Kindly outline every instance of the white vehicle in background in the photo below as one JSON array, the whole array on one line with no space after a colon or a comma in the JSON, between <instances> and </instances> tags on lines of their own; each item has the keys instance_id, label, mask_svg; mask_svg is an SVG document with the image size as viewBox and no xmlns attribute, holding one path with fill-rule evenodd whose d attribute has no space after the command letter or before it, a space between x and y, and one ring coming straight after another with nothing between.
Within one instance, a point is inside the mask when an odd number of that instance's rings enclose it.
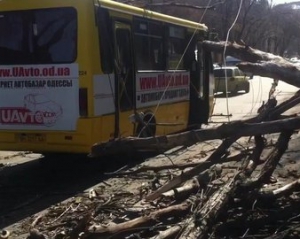
<instances>
[{"instance_id":1,"label":"white vehicle in background","mask_svg":"<svg viewBox=\"0 0 300 239\"><path fill-rule=\"evenodd\" d=\"M299 65L300 67L300 59L297 58L297 57L293 57L289 59L289 61L298 67Z\"/></svg>"},{"instance_id":2,"label":"white vehicle in background","mask_svg":"<svg viewBox=\"0 0 300 239\"><path fill-rule=\"evenodd\" d=\"M246 74L239 70L239 68L234 66L227 66L225 67L218 67L214 68L215 89L214 91L215 93L219 92L226 93L226 77L227 79L227 92L229 92L232 94L237 94L239 90L240 91L245 91L245 93L248 93L250 89L250 85L249 81L250 77L246 75Z\"/></svg>"},{"instance_id":3,"label":"white vehicle in background","mask_svg":"<svg viewBox=\"0 0 300 239\"><path fill-rule=\"evenodd\" d=\"M63 112L61 105L51 100L44 95L42 94L29 94L24 97L24 107L32 112L34 115L36 121L44 125L49 127L55 124L58 119L62 116Z\"/></svg>"},{"instance_id":4,"label":"white vehicle in background","mask_svg":"<svg viewBox=\"0 0 300 239\"><path fill-rule=\"evenodd\" d=\"M300 60L296 57L292 57L291 59L290 57L290 62L295 63L299 61Z\"/></svg>"}]
</instances>

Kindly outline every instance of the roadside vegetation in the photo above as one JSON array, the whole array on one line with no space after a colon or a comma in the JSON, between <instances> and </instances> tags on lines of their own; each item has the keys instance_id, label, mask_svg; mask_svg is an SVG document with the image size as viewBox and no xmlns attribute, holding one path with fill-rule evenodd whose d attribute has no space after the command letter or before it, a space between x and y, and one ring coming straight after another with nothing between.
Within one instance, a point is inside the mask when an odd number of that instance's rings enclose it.
<instances>
[{"instance_id":1,"label":"roadside vegetation","mask_svg":"<svg viewBox=\"0 0 300 239\"><path fill-rule=\"evenodd\" d=\"M133 1L127 0L118 0L118 1L137 6L146 8L160 12L204 23L216 34L213 36L219 40L226 40L227 33L238 14L237 22L232 28L228 37L228 41L240 43L244 42L251 47L278 55L290 58L298 56L300 47L300 26L298 23L300 20L300 1L286 4L274 5L273 0L183 0L174 0L170 1L162 0L137 0Z\"/></svg>"}]
</instances>

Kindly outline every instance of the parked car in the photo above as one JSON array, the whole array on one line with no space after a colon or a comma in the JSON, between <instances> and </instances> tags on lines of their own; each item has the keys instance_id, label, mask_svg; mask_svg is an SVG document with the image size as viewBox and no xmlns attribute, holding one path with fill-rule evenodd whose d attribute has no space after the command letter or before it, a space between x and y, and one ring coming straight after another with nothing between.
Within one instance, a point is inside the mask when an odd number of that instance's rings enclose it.
<instances>
[{"instance_id":1,"label":"parked car","mask_svg":"<svg viewBox=\"0 0 300 239\"><path fill-rule=\"evenodd\" d=\"M248 93L250 89L250 85L249 80L250 77L241 71L240 71L238 67L229 66L223 67L215 68L214 71L215 84L215 88L214 93L221 92L226 93L226 76L227 78L227 92L229 92L232 94L237 94L239 90L240 91L245 91L245 93Z\"/></svg>"},{"instance_id":2,"label":"parked car","mask_svg":"<svg viewBox=\"0 0 300 239\"><path fill-rule=\"evenodd\" d=\"M241 60L237 58L230 56L226 56L225 60L226 62L226 66L236 66L239 62L240 64Z\"/></svg>"}]
</instances>

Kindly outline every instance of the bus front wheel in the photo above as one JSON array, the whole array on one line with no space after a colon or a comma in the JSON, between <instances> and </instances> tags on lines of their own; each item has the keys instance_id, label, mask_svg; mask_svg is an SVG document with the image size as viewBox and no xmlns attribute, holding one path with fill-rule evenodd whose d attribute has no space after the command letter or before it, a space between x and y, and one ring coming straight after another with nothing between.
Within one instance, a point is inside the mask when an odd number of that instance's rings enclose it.
<instances>
[{"instance_id":1,"label":"bus front wheel","mask_svg":"<svg viewBox=\"0 0 300 239\"><path fill-rule=\"evenodd\" d=\"M138 124L136 132L137 136L142 138L155 136L156 130L156 120L154 114L150 112L146 112L143 117L142 122L138 123Z\"/></svg>"}]
</instances>

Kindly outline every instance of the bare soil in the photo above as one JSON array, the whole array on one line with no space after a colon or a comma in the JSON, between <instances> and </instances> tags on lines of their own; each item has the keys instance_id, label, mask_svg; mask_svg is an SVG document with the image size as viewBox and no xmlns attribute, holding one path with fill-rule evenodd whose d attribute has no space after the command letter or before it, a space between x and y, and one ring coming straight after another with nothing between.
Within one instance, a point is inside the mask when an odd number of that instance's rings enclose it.
<instances>
[{"instance_id":1,"label":"bare soil","mask_svg":"<svg viewBox=\"0 0 300 239\"><path fill-rule=\"evenodd\" d=\"M79 238L71 236L80 234L81 238L93 238L89 233L93 227L106 228L144 216L159 209L184 201L176 198L176 202L169 199L150 202L146 202L144 198L159 187L165 184L172 178L189 169L169 169L165 170L134 172L135 170L146 167L157 167L165 165L178 165L196 163L202 163L214 151L221 141L214 140L195 145L189 148L179 148L151 158L133 167L128 164L114 172L98 173L98 182L86 190L76 193L68 197L62 197L44 210L33 213L28 217L5 228L11 233L11 238L19 239L24 238L33 238L34 233L29 237L29 233L33 228L37 230L39 235L45 238ZM296 190L292 194L277 199L256 198L244 200L244 195L235 195L231 200L228 207L218 219L214 227L208 232L207 237L212 238L278 238L276 236L284 235L288 238L297 238L300 225L299 207L300 193ZM300 174L300 163L298 159L300 150L299 135L295 133L289 143L289 148L283 156L279 165L273 174L274 178L264 186L271 191L299 178ZM180 216L171 216L166 220L158 220L124 233L104 234L95 238L155 238L163 231L179 223L185 224L192 215L193 210ZM200 193L203 198L233 179L237 172L243 165L243 161L220 163L222 170L222 175L201 189ZM254 145L252 139L242 138L230 148L228 153L229 157L245 152ZM58 195L65 191L66 195L73 189L70 183L62 182L65 178L58 174L55 183L62 183ZM82 180L90 178L84 170L79 167L70 179L77 183L76 174ZM15 218L20 208L32 208L36 207L34 197L22 206L15 208L15 213L8 215ZM276 140L277 135L273 135L267 138L268 145L272 145ZM10 191L10 196L16 198L23 193L20 188L14 193ZM267 154L269 148L267 147L262 154ZM53 186L48 193L53 194ZM2 222L8 219L2 216ZM260 170L261 164L254 173ZM1 192L6 191L0 187ZM196 191L195 196L200 194ZM97 178L96 174L92 176Z\"/></svg>"}]
</instances>

